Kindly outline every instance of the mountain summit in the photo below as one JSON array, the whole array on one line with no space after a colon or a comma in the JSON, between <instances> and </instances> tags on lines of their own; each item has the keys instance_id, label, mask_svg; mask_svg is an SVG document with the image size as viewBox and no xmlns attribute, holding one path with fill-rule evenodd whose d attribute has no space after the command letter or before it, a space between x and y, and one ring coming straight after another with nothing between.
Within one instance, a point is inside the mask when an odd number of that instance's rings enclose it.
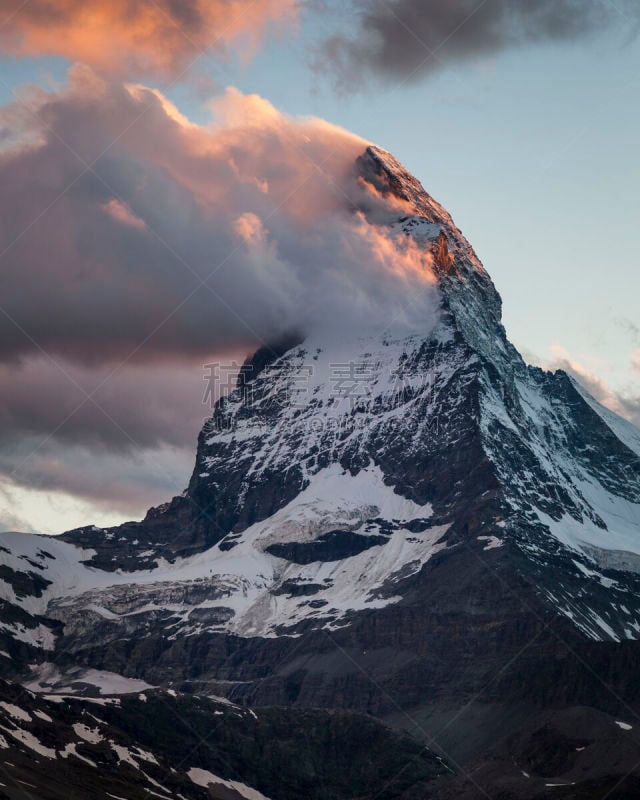
<instances>
[{"instance_id":1,"label":"mountain summit","mask_svg":"<svg viewBox=\"0 0 640 800\"><path fill-rule=\"evenodd\" d=\"M421 330L395 319L377 319L345 336L312 334L263 347L243 365L236 388L220 401L199 436L195 470L185 493L136 522L109 529L81 528L57 538L14 534L0 536L3 674L38 693L60 697L145 689L180 691L185 698L215 696L242 706L281 708L294 715L311 708L370 714L420 737L441 753L428 763L429 796L474 796L460 765L493 753L479 768L485 793L504 780L512 797L541 797L552 782L575 783L573 755L544 768L531 765L539 728L555 756L581 735L596 752L608 735L623 735L614 717L637 706L635 671L640 633L640 431L601 406L564 372L549 373L527 365L509 342L501 322L501 300L487 272L449 215L389 153L370 146L353 167L366 193L362 213L387 215L379 224L391 241L407 241L429 257L438 307ZM620 779L604 767L585 776L599 788ZM258 775L259 789L275 800L289 796ZM330 797L364 797L356 782L349 793ZM497 745L510 732L517 744Z\"/></svg>"}]
</instances>

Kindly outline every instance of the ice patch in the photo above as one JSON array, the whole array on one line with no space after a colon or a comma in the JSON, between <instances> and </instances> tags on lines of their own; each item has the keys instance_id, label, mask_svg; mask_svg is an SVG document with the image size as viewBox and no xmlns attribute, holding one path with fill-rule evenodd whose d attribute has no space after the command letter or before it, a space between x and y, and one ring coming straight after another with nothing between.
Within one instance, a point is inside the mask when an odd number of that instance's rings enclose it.
<instances>
[{"instance_id":1,"label":"ice patch","mask_svg":"<svg viewBox=\"0 0 640 800\"><path fill-rule=\"evenodd\" d=\"M386 482L379 466L371 466L352 476L335 463L312 476L305 490L271 517L234 536L234 548L223 551L217 546L205 552L169 563L161 559L156 568L132 573L106 573L79 562L87 553L54 540L47 547L55 557L42 565L54 583L46 588L42 598L25 598L29 610L63 619L69 627L69 613L75 612L80 625L92 614L113 623L135 613L140 620L144 612L173 611L178 622L171 635L193 635L207 631L226 631L245 636L277 636L287 627L309 618L321 625L336 626L350 612L386 606L401 599L393 589L400 581L418 572L433 555L446 546L442 540L449 526L429 526L432 506L419 504L399 495ZM353 556L339 560L297 564L265 552L272 544L309 543L330 532L339 531L365 535L378 532L377 521L383 520L391 526L379 543ZM103 695L139 692L152 687L143 682L92 669L60 675L53 666L41 665L27 685L33 691L72 694L77 683L94 685ZM318 588L311 601L286 591L288 585L310 583ZM15 537L10 541L15 550L12 561L37 547ZM218 621L206 622L206 613L190 619L193 609L218 611ZM183 599L190 590L207 598L194 604ZM55 565L59 546L63 564Z\"/></svg>"}]
</instances>

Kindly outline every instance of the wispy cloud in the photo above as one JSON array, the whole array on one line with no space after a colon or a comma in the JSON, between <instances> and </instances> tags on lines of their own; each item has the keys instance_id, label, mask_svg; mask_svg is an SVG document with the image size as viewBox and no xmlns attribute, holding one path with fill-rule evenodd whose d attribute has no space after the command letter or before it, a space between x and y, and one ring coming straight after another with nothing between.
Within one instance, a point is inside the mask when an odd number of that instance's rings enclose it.
<instances>
[{"instance_id":1,"label":"wispy cloud","mask_svg":"<svg viewBox=\"0 0 640 800\"><path fill-rule=\"evenodd\" d=\"M554 354L553 359L544 366L550 369L562 369L580 383L600 403L640 427L640 394L615 390L604 380L596 375L577 360L571 357L567 350L559 345L554 345L552 349ZM638 369L640 363L636 353L631 364Z\"/></svg>"},{"instance_id":2,"label":"wispy cloud","mask_svg":"<svg viewBox=\"0 0 640 800\"><path fill-rule=\"evenodd\" d=\"M500 51L530 43L570 42L614 26L634 33L640 19L637 4L631 0L618 0L617 4L592 0L449 0L350 0L346 10L341 4L342 30L328 37L317 54L316 65L320 70L332 72L343 89L358 89L370 78L416 80L453 63L494 54Z\"/></svg>"},{"instance_id":3,"label":"wispy cloud","mask_svg":"<svg viewBox=\"0 0 640 800\"><path fill-rule=\"evenodd\" d=\"M223 58L231 44L248 54L255 47L268 24L292 18L296 12L295 0L155 0L28 0L4 0L0 20L0 49L9 55L61 55L71 60L88 64L103 72L123 78L133 75L169 79L181 74L203 53Z\"/></svg>"}]
</instances>

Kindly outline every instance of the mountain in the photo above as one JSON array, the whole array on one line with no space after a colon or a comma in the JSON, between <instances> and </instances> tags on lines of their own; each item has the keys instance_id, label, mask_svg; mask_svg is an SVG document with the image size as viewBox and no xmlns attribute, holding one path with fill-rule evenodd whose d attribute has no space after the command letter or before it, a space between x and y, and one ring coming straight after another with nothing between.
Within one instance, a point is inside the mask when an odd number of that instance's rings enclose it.
<instances>
[{"instance_id":1,"label":"mountain","mask_svg":"<svg viewBox=\"0 0 640 800\"><path fill-rule=\"evenodd\" d=\"M311 710L297 713L287 709L261 709L258 714L223 700L180 695L173 690L150 690L111 697L85 698L68 695L40 695L0 681L0 740L1 764L0 797L16 799L76 800L118 798L137 800L152 797L192 800L269 800L267 795L253 787L259 786L272 797L348 800L353 786L358 786L359 797L369 799L402 797L407 789L423 789L446 770L439 759L406 734L394 732L373 718L342 712Z\"/></svg>"},{"instance_id":2,"label":"mountain","mask_svg":"<svg viewBox=\"0 0 640 800\"><path fill-rule=\"evenodd\" d=\"M261 349L243 365L236 390L220 401L200 434L193 476L184 494L149 512L143 521L106 529L82 528L56 538L13 533L0 535L2 677L25 688L30 703L53 697L75 719L81 704L120 696L121 718L108 721L134 740L155 752L137 697L141 692L176 693L186 717L212 696L268 716L280 738L285 730L337 730L331 745L362 759L362 725L373 725L366 740L394 742L380 748L416 767L407 785L387 784L396 762L382 763L374 778L388 797L546 797L551 785L561 798L636 797L640 778L634 725L638 723L640 636L640 431L601 406L564 372L549 373L527 365L508 340L501 322L501 299L484 267L449 215L390 154L371 146L355 163L356 176L394 210L384 224L388 237L408 239L430 256L438 290L438 314L417 331L394 319L374 320L347 335L294 336ZM264 752L254 749L236 770L193 765L278 800L311 795L305 782L317 767L305 732L289 752L308 760L304 776L295 763L281 769L279 784L248 764ZM321 797L369 798L370 786L355 768L338 792ZM248 734L229 729L235 743Z\"/></svg>"}]
</instances>

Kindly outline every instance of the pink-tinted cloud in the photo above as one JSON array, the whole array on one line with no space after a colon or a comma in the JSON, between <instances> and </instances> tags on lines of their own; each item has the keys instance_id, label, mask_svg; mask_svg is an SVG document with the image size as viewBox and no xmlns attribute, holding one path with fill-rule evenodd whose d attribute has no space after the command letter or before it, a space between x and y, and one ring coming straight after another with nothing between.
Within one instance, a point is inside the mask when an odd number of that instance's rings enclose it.
<instances>
[{"instance_id":1,"label":"pink-tinted cloud","mask_svg":"<svg viewBox=\"0 0 640 800\"><path fill-rule=\"evenodd\" d=\"M353 299L368 301L362 312L400 311L430 279L426 257L403 241L392 242L357 209L366 194L354 165L367 143L355 135L317 119L292 120L263 99L231 90L213 103L211 125L193 125L156 91L105 82L86 68L74 68L67 88L51 94L33 90L0 114L10 145L0 155L0 254L4 286L0 319L0 358L7 359L44 350L67 358L96 362L130 357L141 360L204 356L220 349L248 349L318 319L330 308L353 314Z\"/></svg>"},{"instance_id":2,"label":"pink-tinted cloud","mask_svg":"<svg viewBox=\"0 0 640 800\"><path fill-rule=\"evenodd\" d=\"M0 301L0 475L26 485L69 492L90 499L141 507L182 488L186 474L177 484L150 477L149 462L170 452L190 453L207 409L202 407L202 364L232 352L241 354L292 331L305 332L322 325L332 330L365 320L402 321L427 331L436 316L430 256L405 237L390 238L388 223L400 213L358 177L355 164L368 143L352 134L318 119L291 119L257 96L245 96L232 89L211 103L211 123L195 126L157 90L107 81L86 67L74 67L67 87L57 92L28 89L15 104L0 110L0 257L3 285ZM148 460L137 481L126 466L132 455ZM117 464L130 483L123 491ZM85 399L106 378L92 402Z\"/></svg>"},{"instance_id":3,"label":"pink-tinted cloud","mask_svg":"<svg viewBox=\"0 0 640 800\"><path fill-rule=\"evenodd\" d=\"M104 211L118 221L135 228L142 229L146 229L146 223L141 218L137 217L125 203L117 199L113 198L105 203L103 207Z\"/></svg>"},{"instance_id":4,"label":"pink-tinted cloud","mask_svg":"<svg viewBox=\"0 0 640 800\"><path fill-rule=\"evenodd\" d=\"M295 0L89 0L3 0L0 24L0 49L10 55L57 55L88 64L101 71L121 77L133 75L175 78L183 72L202 54L223 55L230 44L239 45L244 53L250 52L256 45L268 24L295 17Z\"/></svg>"}]
</instances>

